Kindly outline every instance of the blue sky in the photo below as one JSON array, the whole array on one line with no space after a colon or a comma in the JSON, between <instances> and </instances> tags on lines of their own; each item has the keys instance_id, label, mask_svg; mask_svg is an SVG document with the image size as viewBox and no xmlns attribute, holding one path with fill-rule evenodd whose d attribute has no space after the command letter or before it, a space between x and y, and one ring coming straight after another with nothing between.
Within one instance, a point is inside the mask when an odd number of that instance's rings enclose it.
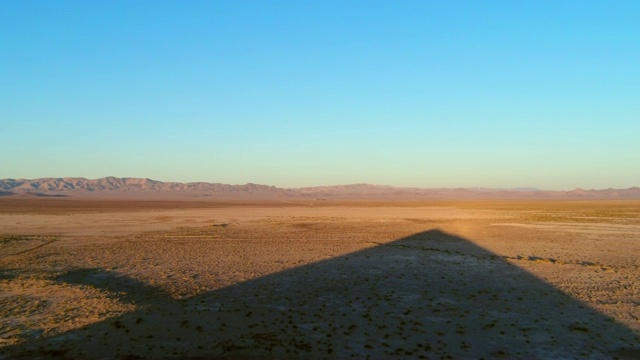
<instances>
[{"instance_id":1,"label":"blue sky","mask_svg":"<svg viewBox=\"0 0 640 360\"><path fill-rule=\"evenodd\" d=\"M165 181L251 182L290 187L368 182L404 186L435 187L481 186L486 187L534 186L545 189L628 187L640 185L640 1L132 1L7 1L0 2L0 178L81 176L91 178L107 176L147 177Z\"/></svg>"}]
</instances>

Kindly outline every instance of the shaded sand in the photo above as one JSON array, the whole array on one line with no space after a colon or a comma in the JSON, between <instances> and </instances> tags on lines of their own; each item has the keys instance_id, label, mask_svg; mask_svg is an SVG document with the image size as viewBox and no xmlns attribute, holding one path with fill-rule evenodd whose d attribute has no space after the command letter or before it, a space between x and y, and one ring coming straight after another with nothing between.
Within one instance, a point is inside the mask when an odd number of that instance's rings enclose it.
<instances>
[{"instance_id":1,"label":"shaded sand","mask_svg":"<svg viewBox=\"0 0 640 360\"><path fill-rule=\"evenodd\" d=\"M321 204L311 200L293 204L274 202L146 202L44 199L32 202L0 204L0 358L324 358L632 358L638 355L640 327L640 234L637 228L640 203L626 202L567 203L483 202L422 203L338 202Z\"/></svg>"}]
</instances>

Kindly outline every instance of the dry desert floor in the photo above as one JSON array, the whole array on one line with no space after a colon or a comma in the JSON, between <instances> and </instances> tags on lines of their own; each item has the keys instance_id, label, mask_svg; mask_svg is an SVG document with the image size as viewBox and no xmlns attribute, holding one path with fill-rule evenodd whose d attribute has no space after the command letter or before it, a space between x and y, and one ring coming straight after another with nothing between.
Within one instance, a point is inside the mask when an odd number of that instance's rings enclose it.
<instances>
[{"instance_id":1,"label":"dry desert floor","mask_svg":"<svg viewBox=\"0 0 640 360\"><path fill-rule=\"evenodd\" d=\"M457 359L475 358L584 359L639 358L640 351L640 201L561 202L557 201L397 201L212 201L4 198L0 200L0 358L124 359L169 358L213 359L258 358L392 359L397 358Z\"/></svg>"}]
</instances>

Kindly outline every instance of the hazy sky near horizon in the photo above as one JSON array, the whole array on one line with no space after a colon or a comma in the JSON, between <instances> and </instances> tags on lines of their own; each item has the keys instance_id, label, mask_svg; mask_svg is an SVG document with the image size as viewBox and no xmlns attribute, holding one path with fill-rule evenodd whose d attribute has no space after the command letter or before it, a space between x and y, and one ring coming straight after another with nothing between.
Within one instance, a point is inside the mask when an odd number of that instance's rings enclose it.
<instances>
[{"instance_id":1,"label":"hazy sky near horizon","mask_svg":"<svg viewBox=\"0 0 640 360\"><path fill-rule=\"evenodd\" d=\"M0 178L81 176L91 178L107 176L146 177L164 181L253 182L287 187L355 183L367 183L427 187L534 187L549 189L628 187L640 185L640 1L330 1L6 1L0 2Z\"/></svg>"}]
</instances>

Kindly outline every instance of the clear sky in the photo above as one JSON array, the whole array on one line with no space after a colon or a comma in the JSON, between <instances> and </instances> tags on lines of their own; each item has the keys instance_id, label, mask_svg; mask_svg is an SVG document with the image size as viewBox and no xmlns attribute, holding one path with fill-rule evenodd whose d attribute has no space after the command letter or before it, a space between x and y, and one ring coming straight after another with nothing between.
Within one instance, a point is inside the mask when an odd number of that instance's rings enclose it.
<instances>
[{"instance_id":1,"label":"clear sky","mask_svg":"<svg viewBox=\"0 0 640 360\"><path fill-rule=\"evenodd\" d=\"M371 1L367 0L227 1L56 1L0 0L0 178L67 177L147 177L163 181L252 182L288 187L357 183L428 187L513 187L532 186L544 189L599 188L640 186L640 1L541 1Z\"/></svg>"}]
</instances>

